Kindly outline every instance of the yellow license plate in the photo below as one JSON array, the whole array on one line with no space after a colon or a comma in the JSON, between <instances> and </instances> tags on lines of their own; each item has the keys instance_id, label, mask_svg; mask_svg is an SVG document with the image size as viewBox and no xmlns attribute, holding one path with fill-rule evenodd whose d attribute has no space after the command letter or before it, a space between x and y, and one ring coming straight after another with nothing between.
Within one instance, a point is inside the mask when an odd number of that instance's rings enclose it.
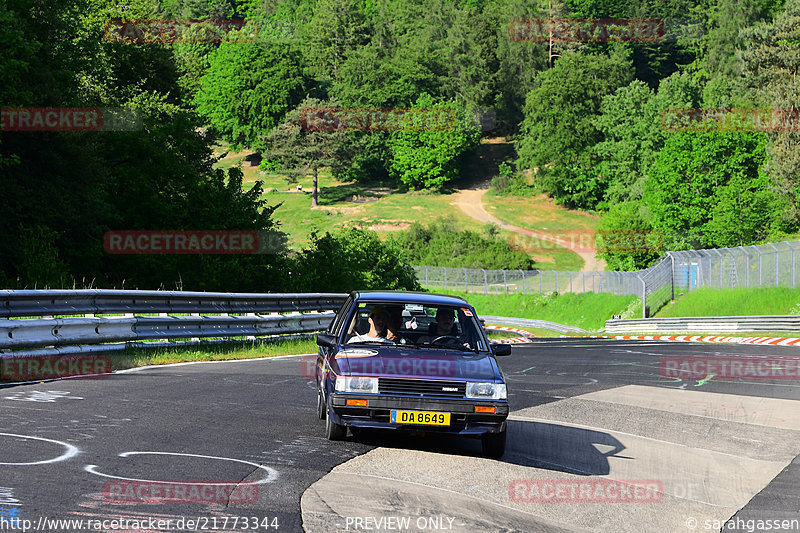
<instances>
[{"instance_id":1,"label":"yellow license plate","mask_svg":"<svg viewBox=\"0 0 800 533\"><path fill-rule=\"evenodd\" d=\"M412 424L435 425L450 425L450 413L432 412L411 411L391 410L391 422L399 424Z\"/></svg>"}]
</instances>

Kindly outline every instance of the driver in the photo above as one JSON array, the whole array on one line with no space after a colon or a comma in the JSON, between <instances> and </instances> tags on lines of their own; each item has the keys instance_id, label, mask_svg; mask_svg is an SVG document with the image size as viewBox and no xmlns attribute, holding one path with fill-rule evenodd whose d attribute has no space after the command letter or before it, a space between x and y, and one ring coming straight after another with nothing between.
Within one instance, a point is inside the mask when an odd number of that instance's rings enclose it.
<instances>
[{"instance_id":1,"label":"driver","mask_svg":"<svg viewBox=\"0 0 800 533\"><path fill-rule=\"evenodd\" d=\"M428 332L429 336L433 339L442 336L453 336L457 337L459 335L458 328L455 324L455 312L453 309L441 307L437 309L435 317L436 322L430 324Z\"/></svg>"}]
</instances>

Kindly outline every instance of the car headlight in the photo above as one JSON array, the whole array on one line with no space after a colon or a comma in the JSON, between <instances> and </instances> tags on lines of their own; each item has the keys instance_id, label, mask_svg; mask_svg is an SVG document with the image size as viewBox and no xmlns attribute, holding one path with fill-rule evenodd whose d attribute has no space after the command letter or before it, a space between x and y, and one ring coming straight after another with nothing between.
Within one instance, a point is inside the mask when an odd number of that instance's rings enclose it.
<instances>
[{"instance_id":1,"label":"car headlight","mask_svg":"<svg viewBox=\"0 0 800 533\"><path fill-rule=\"evenodd\" d=\"M506 384L502 384L487 382L467 382L466 393L466 397L475 399L496 400L503 400L507 399L507 389Z\"/></svg>"},{"instance_id":2,"label":"car headlight","mask_svg":"<svg viewBox=\"0 0 800 533\"><path fill-rule=\"evenodd\" d=\"M378 379L374 377L349 377L339 376L336 378L335 389L338 392L369 393L378 393Z\"/></svg>"}]
</instances>

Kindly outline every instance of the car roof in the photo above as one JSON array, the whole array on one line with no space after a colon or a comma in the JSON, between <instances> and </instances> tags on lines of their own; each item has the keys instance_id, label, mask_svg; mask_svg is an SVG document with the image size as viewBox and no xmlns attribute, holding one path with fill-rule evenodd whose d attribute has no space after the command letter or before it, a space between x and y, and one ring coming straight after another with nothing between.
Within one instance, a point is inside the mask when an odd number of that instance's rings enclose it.
<instances>
[{"instance_id":1,"label":"car roof","mask_svg":"<svg viewBox=\"0 0 800 533\"><path fill-rule=\"evenodd\" d=\"M458 296L438 294L425 292L405 291L354 291L352 294L355 300L361 300L404 303L412 303L424 305L445 305L462 306L465 304L469 305L465 299Z\"/></svg>"}]
</instances>

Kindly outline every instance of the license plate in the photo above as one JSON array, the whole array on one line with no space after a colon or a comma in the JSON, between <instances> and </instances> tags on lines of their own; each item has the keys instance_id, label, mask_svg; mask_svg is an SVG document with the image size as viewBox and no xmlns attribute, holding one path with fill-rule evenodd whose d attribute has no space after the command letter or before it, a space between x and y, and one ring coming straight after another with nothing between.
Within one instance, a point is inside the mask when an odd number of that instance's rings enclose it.
<instances>
[{"instance_id":1,"label":"license plate","mask_svg":"<svg viewBox=\"0 0 800 533\"><path fill-rule=\"evenodd\" d=\"M399 424L412 424L435 425L450 425L450 413L432 412L411 411L391 410L391 422Z\"/></svg>"}]
</instances>

